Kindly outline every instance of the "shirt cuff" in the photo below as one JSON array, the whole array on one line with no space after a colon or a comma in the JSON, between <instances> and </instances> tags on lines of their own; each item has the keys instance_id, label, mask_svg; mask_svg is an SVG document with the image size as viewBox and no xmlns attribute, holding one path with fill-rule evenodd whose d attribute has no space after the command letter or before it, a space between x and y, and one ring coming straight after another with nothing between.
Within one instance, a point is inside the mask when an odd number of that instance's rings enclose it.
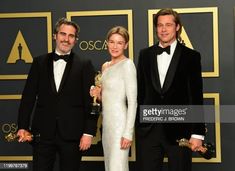
<instances>
[{"instance_id":1,"label":"shirt cuff","mask_svg":"<svg viewBox=\"0 0 235 171\"><path fill-rule=\"evenodd\" d=\"M84 135L88 136L93 137L93 135L88 134L84 133L83 135Z\"/></svg>"},{"instance_id":2,"label":"shirt cuff","mask_svg":"<svg viewBox=\"0 0 235 171\"><path fill-rule=\"evenodd\" d=\"M201 135L193 134L192 133L191 138L201 139L199 140L204 140L205 136Z\"/></svg>"}]
</instances>

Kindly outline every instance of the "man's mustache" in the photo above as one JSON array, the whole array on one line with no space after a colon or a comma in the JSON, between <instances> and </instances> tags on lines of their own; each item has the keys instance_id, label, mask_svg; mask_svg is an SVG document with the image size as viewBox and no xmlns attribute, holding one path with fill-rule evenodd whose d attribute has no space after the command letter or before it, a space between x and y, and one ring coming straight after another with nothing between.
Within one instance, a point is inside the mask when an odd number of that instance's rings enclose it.
<instances>
[{"instance_id":1,"label":"man's mustache","mask_svg":"<svg viewBox=\"0 0 235 171\"><path fill-rule=\"evenodd\" d=\"M70 45L71 44L67 41L61 41L61 43L66 43Z\"/></svg>"}]
</instances>

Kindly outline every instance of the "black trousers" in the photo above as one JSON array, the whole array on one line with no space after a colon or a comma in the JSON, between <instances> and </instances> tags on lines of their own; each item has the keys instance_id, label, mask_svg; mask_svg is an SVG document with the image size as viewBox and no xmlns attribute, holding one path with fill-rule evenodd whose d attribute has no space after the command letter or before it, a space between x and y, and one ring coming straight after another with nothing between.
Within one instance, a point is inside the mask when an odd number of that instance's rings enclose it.
<instances>
[{"instance_id":1,"label":"black trousers","mask_svg":"<svg viewBox=\"0 0 235 171\"><path fill-rule=\"evenodd\" d=\"M189 148L185 147L180 147L177 145L171 145L166 138L164 134L164 131L161 124L156 124L149 133L149 134L144 137L142 137L138 136L138 128L137 131L136 135L137 149L136 153L137 155L137 166L136 170L139 171L162 171L164 155L168 158L168 171L191 171L192 163L192 152Z\"/></svg>"},{"instance_id":2,"label":"black trousers","mask_svg":"<svg viewBox=\"0 0 235 171\"><path fill-rule=\"evenodd\" d=\"M33 171L53 171L55 160L56 162L56 156L59 156L59 163L60 171L79 171L80 164L82 155L81 151L79 151L79 142L66 141L62 139L60 135L58 134L57 134L54 140L49 140L51 141L45 140L41 140L38 142L33 143Z\"/></svg>"}]
</instances>

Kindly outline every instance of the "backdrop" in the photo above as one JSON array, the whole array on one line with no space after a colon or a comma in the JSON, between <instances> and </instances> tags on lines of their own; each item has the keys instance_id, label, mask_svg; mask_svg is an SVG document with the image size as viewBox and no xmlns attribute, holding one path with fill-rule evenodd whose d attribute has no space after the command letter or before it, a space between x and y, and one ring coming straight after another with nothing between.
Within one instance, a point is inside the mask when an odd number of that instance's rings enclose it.
<instances>
[{"instance_id":1,"label":"backdrop","mask_svg":"<svg viewBox=\"0 0 235 171\"><path fill-rule=\"evenodd\" d=\"M234 57L234 41L235 1L231 0L222 1L212 0L128 0L124 1L116 0L101 0L97 1L93 0L73 1L65 0L29 1L31 0L12 1L0 1L0 169L5 170L14 170L23 169L28 171L32 170L31 162L32 160L30 144L20 144L16 142L7 142L4 136L17 130L17 113L22 92L30 66L34 57L52 51L54 47L54 43L52 39L52 34L55 23L60 17L65 17L78 23L81 29L78 42L74 49L75 52L84 57L91 59L96 70L100 70L101 64L110 59L107 50L107 43L105 39L106 34L109 29L114 26L119 25L125 26L128 30L130 34L130 42L126 55L133 59L136 65L138 62L138 54L141 49L150 46L156 42L155 30L152 22L154 14L161 8L171 7L180 13L183 25L183 30L182 35L184 42L187 46L200 52L202 57L202 69L204 92L204 98L205 104L214 105L215 109L211 117L218 121L216 123L207 123L208 133L207 131L206 141L211 142L216 146L216 152L211 160L206 160L202 158L197 154L193 154L193 171L229 171L235 162L233 154L235 153L234 143L235 139L234 132L235 128L234 119L224 122L220 119L224 114L233 116L235 112L223 113L217 106L234 105L235 87L235 83L234 70L235 66ZM99 118L97 133L93 141L92 148L84 154L82 165L82 171L103 171L104 167L101 137L101 122L102 118ZM139 171L135 166L135 141L129 153L130 171ZM58 170L57 162L55 170ZM163 170L167 170L166 166Z\"/></svg>"}]
</instances>

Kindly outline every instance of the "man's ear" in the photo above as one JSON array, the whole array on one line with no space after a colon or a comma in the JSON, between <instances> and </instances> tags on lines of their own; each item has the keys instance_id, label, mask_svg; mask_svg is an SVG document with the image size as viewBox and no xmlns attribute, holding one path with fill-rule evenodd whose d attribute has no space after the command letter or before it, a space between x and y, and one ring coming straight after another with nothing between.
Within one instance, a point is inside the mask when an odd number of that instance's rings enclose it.
<instances>
[{"instance_id":1,"label":"man's ear","mask_svg":"<svg viewBox=\"0 0 235 171\"><path fill-rule=\"evenodd\" d=\"M56 34L53 34L53 40L56 40Z\"/></svg>"},{"instance_id":2,"label":"man's ear","mask_svg":"<svg viewBox=\"0 0 235 171\"><path fill-rule=\"evenodd\" d=\"M179 31L180 27L179 23L178 25L177 23L176 31Z\"/></svg>"}]
</instances>

